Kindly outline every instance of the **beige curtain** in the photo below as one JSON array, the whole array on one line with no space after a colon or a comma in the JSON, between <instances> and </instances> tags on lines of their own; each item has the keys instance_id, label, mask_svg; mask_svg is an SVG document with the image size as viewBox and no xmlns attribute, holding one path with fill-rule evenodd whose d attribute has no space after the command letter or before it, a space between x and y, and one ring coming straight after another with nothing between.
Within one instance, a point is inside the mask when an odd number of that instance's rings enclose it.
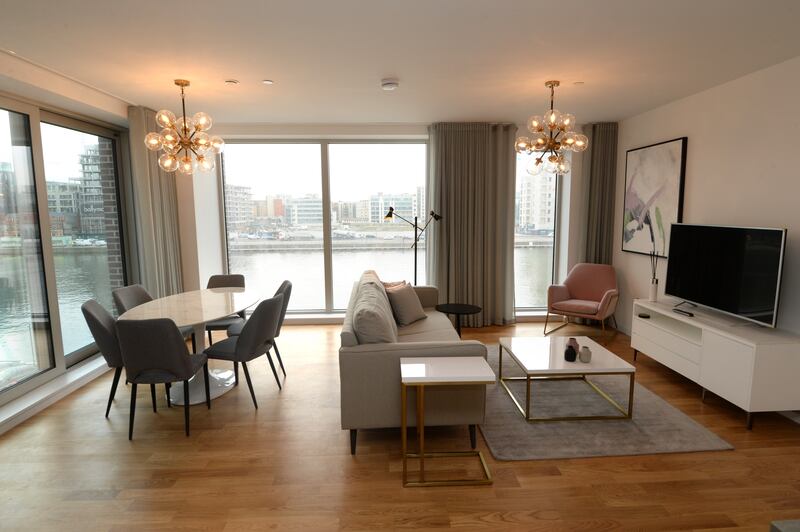
<instances>
[{"instance_id":1,"label":"beige curtain","mask_svg":"<svg viewBox=\"0 0 800 532\"><path fill-rule=\"evenodd\" d=\"M587 262L611 264L613 251L614 201L615 196L618 123L596 123L588 126L589 152L583 159L588 162L588 179L587 234L585 258Z\"/></svg>"},{"instance_id":2,"label":"beige curtain","mask_svg":"<svg viewBox=\"0 0 800 532\"><path fill-rule=\"evenodd\" d=\"M513 323L515 318L513 253L515 198L515 160L514 144L517 127L511 124L467 123L439 123L429 126L429 167L428 184L429 206L444 217L440 223L434 224L427 245L427 267L429 283L439 287L441 302L466 303L480 306L484 310L479 314L465 317L463 323L471 327Z\"/></svg>"},{"instance_id":3,"label":"beige curtain","mask_svg":"<svg viewBox=\"0 0 800 532\"><path fill-rule=\"evenodd\" d=\"M132 262L132 280L143 284L154 297L162 297L183 291L175 175L162 172L157 162L158 155L145 147L143 140L147 133L156 128L154 111L143 107L132 106L128 108L131 166L129 189L132 197L132 208L128 210L128 227L132 229L134 242L129 246L136 252Z\"/></svg>"}]
</instances>

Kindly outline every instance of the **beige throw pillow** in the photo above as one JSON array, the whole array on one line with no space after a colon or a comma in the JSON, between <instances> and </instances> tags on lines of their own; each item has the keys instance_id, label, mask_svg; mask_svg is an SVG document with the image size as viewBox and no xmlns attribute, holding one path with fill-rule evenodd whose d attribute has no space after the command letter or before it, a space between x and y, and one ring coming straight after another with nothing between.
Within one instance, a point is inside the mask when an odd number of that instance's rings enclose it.
<instances>
[{"instance_id":1,"label":"beige throw pillow","mask_svg":"<svg viewBox=\"0 0 800 532\"><path fill-rule=\"evenodd\" d=\"M395 318L397 322L400 326L406 326L427 317L414 288L407 282L402 284L386 288L386 292Z\"/></svg>"}]
</instances>

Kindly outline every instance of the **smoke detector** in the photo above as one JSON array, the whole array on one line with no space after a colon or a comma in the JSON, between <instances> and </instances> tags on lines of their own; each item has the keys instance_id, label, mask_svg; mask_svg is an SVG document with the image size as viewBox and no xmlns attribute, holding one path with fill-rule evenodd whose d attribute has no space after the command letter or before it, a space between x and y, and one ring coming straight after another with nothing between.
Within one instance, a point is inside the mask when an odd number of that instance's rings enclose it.
<instances>
[{"instance_id":1,"label":"smoke detector","mask_svg":"<svg viewBox=\"0 0 800 532\"><path fill-rule=\"evenodd\" d=\"M385 78L381 80L381 86L382 90L387 91L393 91L399 88L399 81L395 78Z\"/></svg>"}]
</instances>

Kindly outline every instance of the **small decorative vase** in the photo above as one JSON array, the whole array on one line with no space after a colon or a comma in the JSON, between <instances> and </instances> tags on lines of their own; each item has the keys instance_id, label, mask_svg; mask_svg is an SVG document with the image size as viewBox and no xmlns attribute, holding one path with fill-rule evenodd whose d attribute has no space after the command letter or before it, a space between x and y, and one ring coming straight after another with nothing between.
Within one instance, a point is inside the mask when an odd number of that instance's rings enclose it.
<instances>
[{"instance_id":1,"label":"small decorative vase","mask_svg":"<svg viewBox=\"0 0 800 532\"><path fill-rule=\"evenodd\" d=\"M568 345L565 351L564 357L566 361L570 362L574 362L576 360L577 354L576 350L570 345Z\"/></svg>"},{"instance_id":2,"label":"small decorative vase","mask_svg":"<svg viewBox=\"0 0 800 532\"><path fill-rule=\"evenodd\" d=\"M585 363L590 363L592 356L592 352L588 346L582 346L579 352L579 358L580 362Z\"/></svg>"},{"instance_id":3,"label":"small decorative vase","mask_svg":"<svg viewBox=\"0 0 800 532\"><path fill-rule=\"evenodd\" d=\"M650 285L649 292L649 302L656 302L658 297L658 278L653 278Z\"/></svg>"},{"instance_id":4,"label":"small decorative vase","mask_svg":"<svg viewBox=\"0 0 800 532\"><path fill-rule=\"evenodd\" d=\"M567 342L566 346L571 346L576 352L577 353L579 351L580 347L575 337L570 337Z\"/></svg>"}]
</instances>

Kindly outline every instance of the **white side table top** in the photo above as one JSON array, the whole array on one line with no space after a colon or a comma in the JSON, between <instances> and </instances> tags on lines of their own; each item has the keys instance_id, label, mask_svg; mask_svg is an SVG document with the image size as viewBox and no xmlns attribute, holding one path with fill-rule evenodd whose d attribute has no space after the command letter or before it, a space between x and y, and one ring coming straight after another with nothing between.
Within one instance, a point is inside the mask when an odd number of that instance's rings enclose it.
<instances>
[{"instance_id":1,"label":"white side table top","mask_svg":"<svg viewBox=\"0 0 800 532\"><path fill-rule=\"evenodd\" d=\"M528 375L581 374L620 373L635 373L635 367L623 360L601 345L584 336L574 337L580 346L588 346L593 354L590 363L583 363L578 360L574 362L569 362L564 359L564 355L569 337L560 336L549 336L547 337L505 337L500 339L500 344L512 357Z\"/></svg>"},{"instance_id":2,"label":"white side table top","mask_svg":"<svg viewBox=\"0 0 800 532\"><path fill-rule=\"evenodd\" d=\"M256 304L261 298L259 293L241 288L213 288L186 292L153 300L129 310L120 316L119 320L137 320L163 318L172 319L178 327L200 325L244 310Z\"/></svg>"},{"instance_id":3,"label":"white side table top","mask_svg":"<svg viewBox=\"0 0 800 532\"><path fill-rule=\"evenodd\" d=\"M471 356L467 357L404 357L400 359L401 373L401 383L409 385L426 385L491 384L496 382L495 375L485 359L478 356Z\"/></svg>"}]
</instances>

